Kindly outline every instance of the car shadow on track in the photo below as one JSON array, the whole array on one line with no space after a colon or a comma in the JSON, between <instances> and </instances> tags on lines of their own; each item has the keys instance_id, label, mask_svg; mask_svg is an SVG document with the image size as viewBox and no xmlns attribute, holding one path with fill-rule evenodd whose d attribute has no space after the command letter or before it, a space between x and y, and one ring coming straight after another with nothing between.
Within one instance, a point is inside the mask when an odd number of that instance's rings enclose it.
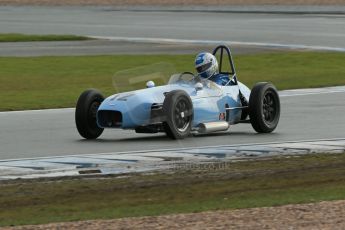
<instances>
[{"instance_id":1,"label":"car shadow on track","mask_svg":"<svg viewBox=\"0 0 345 230\"><path fill-rule=\"evenodd\" d=\"M260 134L252 132L217 132L219 133L199 134L193 134L186 138L181 140L173 140L168 137L164 134L155 134L151 135L149 134L146 136L137 136L122 138L102 138L90 140L82 139L78 140L78 142L104 143L119 143L146 142L154 141L167 142L189 142L196 139L209 139L212 141L212 138L217 137L223 137L246 138L265 137L263 136L270 137L278 135L276 134L278 133Z\"/></svg>"},{"instance_id":2,"label":"car shadow on track","mask_svg":"<svg viewBox=\"0 0 345 230\"><path fill-rule=\"evenodd\" d=\"M164 135L154 135L152 136L147 136L143 137L143 136L138 137L120 138L108 139L110 138L104 139L106 138L100 138L91 140L83 139L77 141L84 142L94 142L99 143L118 142L128 142L147 141L162 141L166 140L167 141L171 140L171 139Z\"/></svg>"}]
</instances>

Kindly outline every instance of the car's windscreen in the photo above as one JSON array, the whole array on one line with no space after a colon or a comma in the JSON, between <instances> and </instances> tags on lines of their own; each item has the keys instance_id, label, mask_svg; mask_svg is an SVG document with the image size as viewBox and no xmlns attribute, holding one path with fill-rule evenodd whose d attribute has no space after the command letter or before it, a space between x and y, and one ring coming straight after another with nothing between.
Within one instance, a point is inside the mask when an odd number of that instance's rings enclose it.
<instances>
[{"instance_id":1,"label":"car's windscreen","mask_svg":"<svg viewBox=\"0 0 345 230\"><path fill-rule=\"evenodd\" d=\"M171 75L176 72L174 64L169 63L156 63L154 64L132 68L120 71L115 73L112 78L113 85L116 93L132 91L135 90L145 88L148 81L153 81L156 86L168 84L167 83Z\"/></svg>"},{"instance_id":2,"label":"car's windscreen","mask_svg":"<svg viewBox=\"0 0 345 230\"><path fill-rule=\"evenodd\" d=\"M197 78L191 73L185 72L187 73L183 73L175 74L171 76L169 81L168 84L195 84L197 80Z\"/></svg>"}]
</instances>

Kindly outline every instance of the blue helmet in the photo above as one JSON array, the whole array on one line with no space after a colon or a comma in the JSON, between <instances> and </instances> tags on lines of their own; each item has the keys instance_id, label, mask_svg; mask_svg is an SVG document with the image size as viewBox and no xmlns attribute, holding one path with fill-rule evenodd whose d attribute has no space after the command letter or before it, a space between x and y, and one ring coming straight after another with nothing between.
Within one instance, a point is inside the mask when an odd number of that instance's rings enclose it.
<instances>
[{"instance_id":1,"label":"blue helmet","mask_svg":"<svg viewBox=\"0 0 345 230\"><path fill-rule=\"evenodd\" d=\"M197 54L195 61L195 67L200 77L204 78L208 78L212 76L217 73L218 73L218 63L216 57L210 53L204 52Z\"/></svg>"}]
</instances>

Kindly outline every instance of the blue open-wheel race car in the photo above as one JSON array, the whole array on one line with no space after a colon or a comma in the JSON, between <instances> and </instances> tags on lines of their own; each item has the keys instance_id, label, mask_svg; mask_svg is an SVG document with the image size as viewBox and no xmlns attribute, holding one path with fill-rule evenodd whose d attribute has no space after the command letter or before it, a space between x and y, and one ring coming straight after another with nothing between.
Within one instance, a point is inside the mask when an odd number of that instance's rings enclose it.
<instances>
[{"instance_id":1,"label":"blue open-wheel race car","mask_svg":"<svg viewBox=\"0 0 345 230\"><path fill-rule=\"evenodd\" d=\"M213 51L213 55L219 57L219 63L218 74L228 77L228 81L222 84L218 84L210 79L188 72L172 75L167 85L155 86L152 81L147 82L147 88L115 94L105 98L98 90L92 89L87 90L81 94L76 105L75 118L77 130L81 136L87 139L94 139L99 137L105 128L133 129L138 133L150 133L165 132L171 139L182 139L193 133L205 133L227 131L231 125L242 123L250 123L257 133L270 133L277 127L280 115L280 102L278 93L273 84L264 82L257 83L251 90L238 80L230 50L227 46L219 46ZM230 71L223 71L224 56L229 61Z\"/></svg>"}]
</instances>

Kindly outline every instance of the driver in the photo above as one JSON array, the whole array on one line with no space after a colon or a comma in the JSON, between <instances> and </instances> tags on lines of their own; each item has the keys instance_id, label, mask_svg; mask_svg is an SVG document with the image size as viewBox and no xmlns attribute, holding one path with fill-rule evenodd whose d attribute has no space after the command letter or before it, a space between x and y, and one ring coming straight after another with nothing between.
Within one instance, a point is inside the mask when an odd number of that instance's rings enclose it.
<instances>
[{"instance_id":1,"label":"driver","mask_svg":"<svg viewBox=\"0 0 345 230\"><path fill-rule=\"evenodd\" d=\"M195 67L198 74L201 78L208 79L216 83L216 84L224 86L225 85L229 82L229 77L228 75L220 74L218 68L218 63L216 57L210 53L206 52L202 52L197 55L195 61Z\"/></svg>"}]
</instances>

